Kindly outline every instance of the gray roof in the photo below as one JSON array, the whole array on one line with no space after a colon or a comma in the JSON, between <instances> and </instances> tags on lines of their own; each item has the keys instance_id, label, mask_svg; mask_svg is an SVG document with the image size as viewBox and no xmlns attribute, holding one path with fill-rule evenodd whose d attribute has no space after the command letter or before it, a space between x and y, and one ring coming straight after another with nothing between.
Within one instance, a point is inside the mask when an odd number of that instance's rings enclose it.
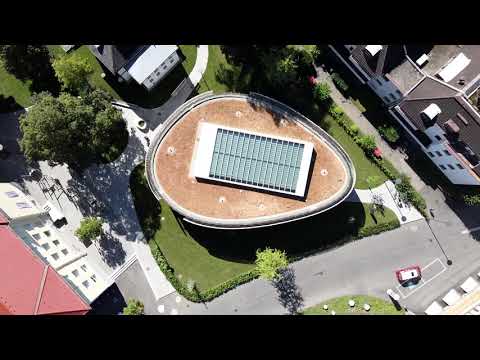
<instances>
[{"instance_id":1,"label":"gray roof","mask_svg":"<svg viewBox=\"0 0 480 360\"><path fill-rule=\"evenodd\" d=\"M107 69L114 74L115 74L123 67L133 60L145 49L146 45L100 45L98 48L94 45L88 45L88 47L92 52Z\"/></svg>"},{"instance_id":2,"label":"gray roof","mask_svg":"<svg viewBox=\"0 0 480 360\"><path fill-rule=\"evenodd\" d=\"M421 115L421 112L432 103L437 104L442 111L434 120L442 129L446 130L445 125L447 121L451 120L457 125L460 130L457 136L448 137L448 139L453 146L458 145L462 147L467 144L477 155L480 155L480 116L469 107L462 95L458 94L452 89L430 78L425 78L399 105L400 109L405 113L413 124L420 130L424 131L427 125ZM462 118L466 120L469 124L465 124Z\"/></svg>"}]
</instances>

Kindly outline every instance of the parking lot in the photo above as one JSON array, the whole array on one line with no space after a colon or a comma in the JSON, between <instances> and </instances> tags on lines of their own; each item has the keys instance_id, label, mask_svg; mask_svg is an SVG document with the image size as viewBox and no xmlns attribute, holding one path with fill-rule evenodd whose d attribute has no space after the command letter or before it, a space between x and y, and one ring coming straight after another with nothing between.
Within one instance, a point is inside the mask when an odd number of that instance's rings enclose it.
<instances>
[{"instance_id":1,"label":"parking lot","mask_svg":"<svg viewBox=\"0 0 480 360\"><path fill-rule=\"evenodd\" d=\"M401 295L403 299L407 299L410 296L435 279L444 272L447 268L442 261L438 257L423 267L421 269L422 276L419 282L415 286L409 287L405 287L400 284L399 283L396 287L397 292Z\"/></svg>"}]
</instances>

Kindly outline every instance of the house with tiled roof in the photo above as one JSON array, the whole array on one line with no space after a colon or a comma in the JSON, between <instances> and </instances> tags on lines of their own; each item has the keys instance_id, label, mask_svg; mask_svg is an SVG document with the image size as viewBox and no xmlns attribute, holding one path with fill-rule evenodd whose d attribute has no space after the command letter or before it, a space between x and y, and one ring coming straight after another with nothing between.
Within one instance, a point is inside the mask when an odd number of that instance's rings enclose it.
<instances>
[{"instance_id":1,"label":"house with tiled roof","mask_svg":"<svg viewBox=\"0 0 480 360\"><path fill-rule=\"evenodd\" d=\"M382 100L389 113L412 138L435 165L453 184L480 186L480 45L421 45L330 45L329 47L363 84L367 84Z\"/></svg>"}]
</instances>

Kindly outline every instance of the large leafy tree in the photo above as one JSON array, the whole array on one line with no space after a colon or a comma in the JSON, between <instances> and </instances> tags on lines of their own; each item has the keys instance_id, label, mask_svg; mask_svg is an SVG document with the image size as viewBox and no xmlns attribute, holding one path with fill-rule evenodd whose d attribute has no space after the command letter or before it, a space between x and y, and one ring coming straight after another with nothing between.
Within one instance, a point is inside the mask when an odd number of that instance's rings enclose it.
<instances>
[{"instance_id":1,"label":"large leafy tree","mask_svg":"<svg viewBox=\"0 0 480 360\"><path fill-rule=\"evenodd\" d=\"M260 277L267 280L276 280L278 277L280 271L288 266L288 262L287 257L285 252L280 250L267 248L263 251L257 250L255 263L256 265L256 269Z\"/></svg>"},{"instance_id":2,"label":"large leafy tree","mask_svg":"<svg viewBox=\"0 0 480 360\"><path fill-rule=\"evenodd\" d=\"M101 161L105 159L111 148L115 146L120 134L126 133L125 125L120 112L111 105L109 95L102 91L97 89L81 99L65 93L56 98L44 92L34 96L34 104L27 113L22 115L20 119L20 128L23 135L20 142L21 148L27 158L32 161L47 160L54 164L67 164L76 170L80 170L92 163Z\"/></svg>"},{"instance_id":3,"label":"large leafy tree","mask_svg":"<svg viewBox=\"0 0 480 360\"><path fill-rule=\"evenodd\" d=\"M88 77L93 71L93 69L87 61L88 60L82 58L77 55L70 56L64 56L54 60L53 65L57 78L61 82L63 90L68 90L77 93L84 93L88 87Z\"/></svg>"},{"instance_id":4,"label":"large leafy tree","mask_svg":"<svg viewBox=\"0 0 480 360\"><path fill-rule=\"evenodd\" d=\"M6 70L19 79L24 80L36 78L50 68L51 68L50 55L47 48L42 45L0 45L0 58Z\"/></svg>"},{"instance_id":5,"label":"large leafy tree","mask_svg":"<svg viewBox=\"0 0 480 360\"><path fill-rule=\"evenodd\" d=\"M123 314L126 315L143 315L144 313L144 306L142 302L138 300L134 299L129 299L127 305L128 306L123 309Z\"/></svg>"}]
</instances>

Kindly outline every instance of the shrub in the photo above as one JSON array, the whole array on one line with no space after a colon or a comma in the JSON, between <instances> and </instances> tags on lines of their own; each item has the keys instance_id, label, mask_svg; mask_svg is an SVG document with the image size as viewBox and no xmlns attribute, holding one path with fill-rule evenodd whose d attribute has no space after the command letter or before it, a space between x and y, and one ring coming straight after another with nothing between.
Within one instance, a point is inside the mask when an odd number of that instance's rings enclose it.
<instances>
[{"instance_id":1,"label":"shrub","mask_svg":"<svg viewBox=\"0 0 480 360\"><path fill-rule=\"evenodd\" d=\"M395 185L398 192L401 200L405 202L413 205L424 217L428 217L426 210L426 204L424 199L420 195L413 187L410 182L410 179L404 173L399 176L400 181Z\"/></svg>"},{"instance_id":2,"label":"shrub","mask_svg":"<svg viewBox=\"0 0 480 360\"><path fill-rule=\"evenodd\" d=\"M349 87L347 83L343 80L339 74L334 72L331 75L332 80L337 87L338 88L344 92L348 91Z\"/></svg>"},{"instance_id":3,"label":"shrub","mask_svg":"<svg viewBox=\"0 0 480 360\"><path fill-rule=\"evenodd\" d=\"M386 125L379 127L379 132L381 135L383 137L389 142L393 144L393 143L397 142L400 136L399 135L395 128L391 126L384 126Z\"/></svg>"},{"instance_id":4,"label":"shrub","mask_svg":"<svg viewBox=\"0 0 480 360\"><path fill-rule=\"evenodd\" d=\"M359 137L358 143L359 145L366 153L370 154L374 151L377 146L374 138L372 135L363 135Z\"/></svg>"},{"instance_id":5,"label":"shrub","mask_svg":"<svg viewBox=\"0 0 480 360\"><path fill-rule=\"evenodd\" d=\"M335 119L337 120L341 118L344 114L343 110L338 106L333 103L332 104L331 106L330 106L328 111L331 116Z\"/></svg>"},{"instance_id":6,"label":"shrub","mask_svg":"<svg viewBox=\"0 0 480 360\"><path fill-rule=\"evenodd\" d=\"M463 199L466 205L471 206L480 205L480 194L476 194L478 195L465 195L464 194Z\"/></svg>"},{"instance_id":7,"label":"shrub","mask_svg":"<svg viewBox=\"0 0 480 360\"><path fill-rule=\"evenodd\" d=\"M352 135L348 134L353 137L358 135L359 131L359 129L358 125L357 125L353 123L349 127L349 133L352 133L350 134Z\"/></svg>"},{"instance_id":8,"label":"shrub","mask_svg":"<svg viewBox=\"0 0 480 360\"><path fill-rule=\"evenodd\" d=\"M314 99L320 102L324 102L327 101L330 97L331 90L328 84L324 82L320 82L315 86L314 91Z\"/></svg>"}]
</instances>

